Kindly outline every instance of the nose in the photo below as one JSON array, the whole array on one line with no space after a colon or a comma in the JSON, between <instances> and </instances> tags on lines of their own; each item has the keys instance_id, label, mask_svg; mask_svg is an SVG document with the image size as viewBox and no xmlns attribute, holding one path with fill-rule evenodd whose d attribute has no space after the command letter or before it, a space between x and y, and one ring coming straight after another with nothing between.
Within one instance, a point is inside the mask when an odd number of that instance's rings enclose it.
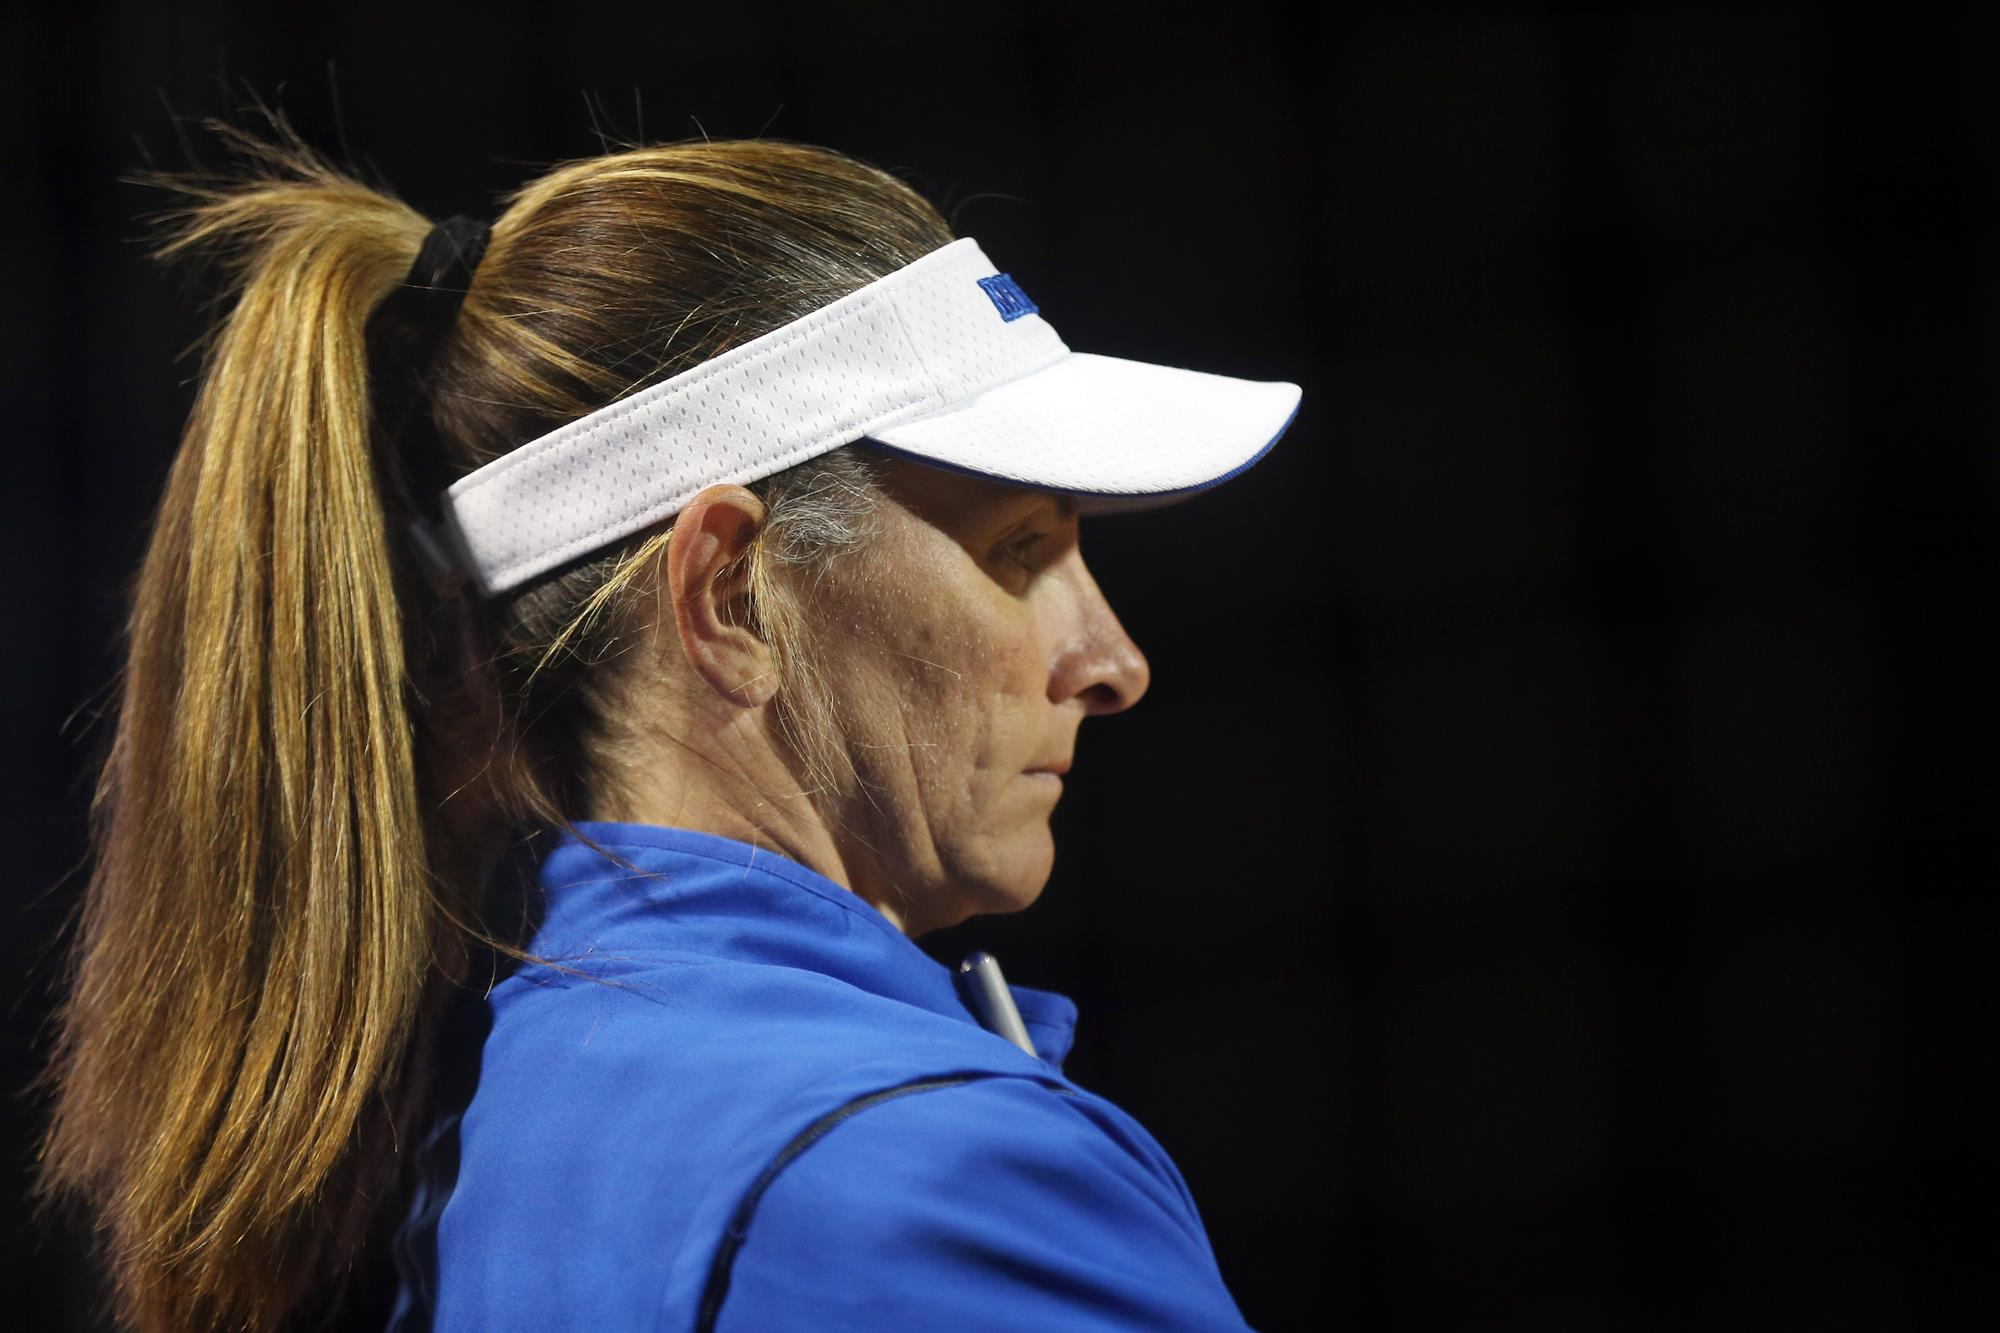
<instances>
[{"instance_id":1,"label":"nose","mask_svg":"<svg viewBox=\"0 0 2000 1333\"><path fill-rule=\"evenodd\" d=\"M1050 679L1049 696L1052 702L1063 703L1073 698L1082 699L1086 715L1111 714L1130 708L1143 696L1150 682L1150 668L1145 656L1121 624L1078 553L1072 552L1068 562L1075 596L1073 616L1056 657Z\"/></svg>"}]
</instances>

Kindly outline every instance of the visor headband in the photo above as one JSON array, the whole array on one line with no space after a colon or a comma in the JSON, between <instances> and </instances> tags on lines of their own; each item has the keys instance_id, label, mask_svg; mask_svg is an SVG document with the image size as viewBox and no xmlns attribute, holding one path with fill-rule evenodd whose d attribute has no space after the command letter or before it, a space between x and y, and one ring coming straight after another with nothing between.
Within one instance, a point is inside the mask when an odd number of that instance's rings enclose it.
<instances>
[{"instance_id":1,"label":"visor headband","mask_svg":"<svg viewBox=\"0 0 2000 1333\"><path fill-rule=\"evenodd\" d=\"M444 492L445 538L485 594L495 595L677 513L708 485L754 481L908 419L947 407L1050 366L1070 351L1010 278L1000 273L971 237L960 238L807 315L527 443L457 480Z\"/></svg>"}]
</instances>

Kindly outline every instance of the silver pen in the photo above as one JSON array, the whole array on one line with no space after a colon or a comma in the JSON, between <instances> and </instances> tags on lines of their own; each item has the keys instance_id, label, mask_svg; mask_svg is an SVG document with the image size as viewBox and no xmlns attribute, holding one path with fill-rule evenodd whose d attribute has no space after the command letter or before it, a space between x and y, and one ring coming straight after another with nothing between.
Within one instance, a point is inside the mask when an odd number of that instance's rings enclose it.
<instances>
[{"instance_id":1,"label":"silver pen","mask_svg":"<svg viewBox=\"0 0 2000 1333\"><path fill-rule=\"evenodd\" d=\"M996 959L985 951L974 951L959 964L960 978L969 1003L983 1027L1002 1036L1032 1056L1038 1056Z\"/></svg>"}]
</instances>

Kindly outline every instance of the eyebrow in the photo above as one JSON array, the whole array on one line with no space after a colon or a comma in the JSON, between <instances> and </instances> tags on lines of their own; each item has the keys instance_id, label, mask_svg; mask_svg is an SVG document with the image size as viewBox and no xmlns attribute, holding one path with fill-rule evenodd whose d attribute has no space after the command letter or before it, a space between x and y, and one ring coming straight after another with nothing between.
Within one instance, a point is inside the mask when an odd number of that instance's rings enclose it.
<instances>
[{"instance_id":1,"label":"eyebrow","mask_svg":"<svg viewBox=\"0 0 2000 1333\"><path fill-rule=\"evenodd\" d=\"M1032 491L1028 493L1036 507L1053 500L1058 517L1066 520L1077 516L1079 509L1079 501L1077 497L1069 494L1040 491Z\"/></svg>"},{"instance_id":2,"label":"eyebrow","mask_svg":"<svg viewBox=\"0 0 2000 1333\"><path fill-rule=\"evenodd\" d=\"M1078 497L1068 494L1023 487L1016 492L1013 503L1019 507L1014 512L1024 516L1032 509L1038 509L1053 500L1059 518L1067 520L1078 516L1080 505Z\"/></svg>"}]
</instances>

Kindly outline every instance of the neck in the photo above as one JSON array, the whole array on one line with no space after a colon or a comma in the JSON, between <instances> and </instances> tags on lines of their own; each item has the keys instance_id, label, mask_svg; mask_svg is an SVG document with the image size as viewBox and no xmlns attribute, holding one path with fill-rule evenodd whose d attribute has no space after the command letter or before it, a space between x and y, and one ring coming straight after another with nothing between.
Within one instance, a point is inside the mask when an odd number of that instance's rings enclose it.
<instances>
[{"instance_id":1,"label":"neck","mask_svg":"<svg viewBox=\"0 0 2000 1333\"><path fill-rule=\"evenodd\" d=\"M857 840L837 838L811 790L778 746L768 708L744 709L725 706L726 712L661 720L615 747L615 778L591 805L590 818L681 828L723 836L777 852L857 894L906 935L909 927L895 894L870 891L883 879L867 848Z\"/></svg>"}]
</instances>

